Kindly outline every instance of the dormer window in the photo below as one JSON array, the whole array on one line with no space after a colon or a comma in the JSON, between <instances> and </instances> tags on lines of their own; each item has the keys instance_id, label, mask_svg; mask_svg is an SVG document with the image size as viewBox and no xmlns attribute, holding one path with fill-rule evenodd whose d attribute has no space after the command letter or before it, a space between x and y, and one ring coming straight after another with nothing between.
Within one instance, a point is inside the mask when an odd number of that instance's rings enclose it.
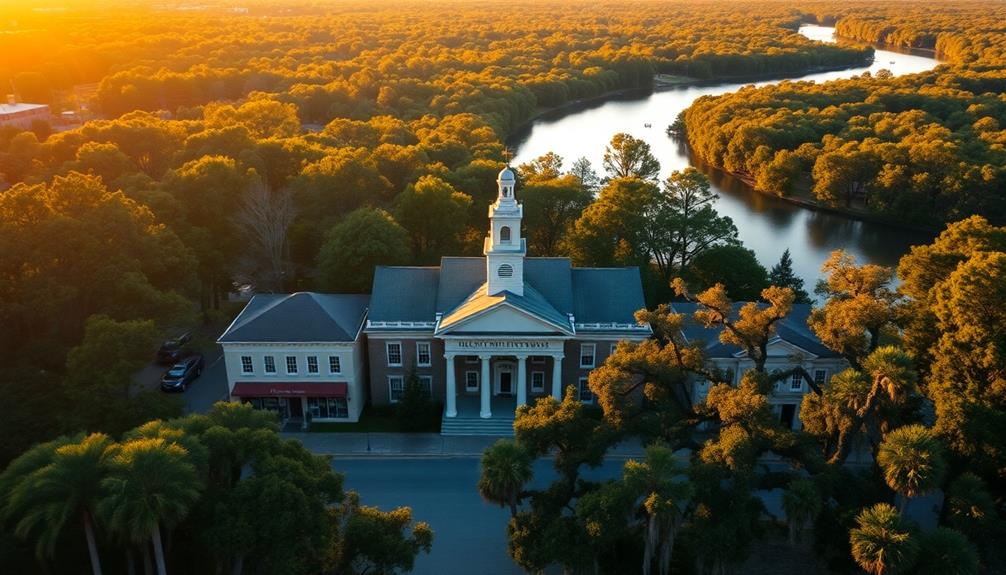
<instances>
[{"instance_id":1,"label":"dormer window","mask_svg":"<svg viewBox=\"0 0 1006 575\"><path fill-rule=\"evenodd\" d=\"M500 230L500 241L502 242L509 243L511 240L511 232L509 226L503 226Z\"/></svg>"},{"instance_id":2,"label":"dormer window","mask_svg":"<svg viewBox=\"0 0 1006 575\"><path fill-rule=\"evenodd\" d=\"M512 277L514 272L513 267L509 264L502 264L498 269L498 276L502 278L508 278Z\"/></svg>"}]
</instances>

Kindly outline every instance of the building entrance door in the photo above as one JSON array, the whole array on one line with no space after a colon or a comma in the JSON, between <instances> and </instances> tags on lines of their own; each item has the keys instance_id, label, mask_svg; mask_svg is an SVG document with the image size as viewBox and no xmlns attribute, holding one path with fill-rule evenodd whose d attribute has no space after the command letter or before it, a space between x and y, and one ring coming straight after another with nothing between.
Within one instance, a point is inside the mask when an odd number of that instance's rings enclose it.
<instances>
[{"instance_id":1,"label":"building entrance door","mask_svg":"<svg viewBox=\"0 0 1006 575\"><path fill-rule=\"evenodd\" d=\"M298 397L288 398L289 410L289 417L297 419L303 417L303 402L302 398Z\"/></svg>"},{"instance_id":2,"label":"building entrance door","mask_svg":"<svg viewBox=\"0 0 1006 575\"><path fill-rule=\"evenodd\" d=\"M496 394L509 396L514 394L514 382L515 366L511 363L500 363L496 365Z\"/></svg>"}]
</instances>

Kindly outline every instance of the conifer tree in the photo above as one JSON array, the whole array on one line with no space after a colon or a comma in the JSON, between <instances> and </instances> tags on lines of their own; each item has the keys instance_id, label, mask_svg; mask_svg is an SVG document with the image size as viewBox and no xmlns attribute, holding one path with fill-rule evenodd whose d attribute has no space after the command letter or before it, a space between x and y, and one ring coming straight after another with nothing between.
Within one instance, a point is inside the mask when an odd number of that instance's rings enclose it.
<instances>
[{"instance_id":1,"label":"conifer tree","mask_svg":"<svg viewBox=\"0 0 1006 575\"><path fill-rule=\"evenodd\" d=\"M779 261L771 270L769 274L769 284L781 287L788 287L793 291L794 297L794 303L806 304L811 302L808 292L804 288L804 280L795 275L792 265L792 259L788 247L783 253Z\"/></svg>"}]
</instances>

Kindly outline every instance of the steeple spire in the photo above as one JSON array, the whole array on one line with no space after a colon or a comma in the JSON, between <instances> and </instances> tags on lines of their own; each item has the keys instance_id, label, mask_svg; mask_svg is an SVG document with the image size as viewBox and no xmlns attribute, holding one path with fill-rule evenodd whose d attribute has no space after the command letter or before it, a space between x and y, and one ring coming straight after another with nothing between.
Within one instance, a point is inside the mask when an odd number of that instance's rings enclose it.
<instances>
[{"instance_id":1,"label":"steeple spire","mask_svg":"<svg viewBox=\"0 0 1006 575\"><path fill-rule=\"evenodd\" d=\"M515 184L515 174L509 166L500 171L497 179L498 189L498 198L489 208L490 231L484 245L487 267L487 285L488 295L494 295L504 291L508 291L517 295L523 295L523 260L526 254L526 246L521 234L522 207L516 200L514 192Z\"/></svg>"}]
</instances>

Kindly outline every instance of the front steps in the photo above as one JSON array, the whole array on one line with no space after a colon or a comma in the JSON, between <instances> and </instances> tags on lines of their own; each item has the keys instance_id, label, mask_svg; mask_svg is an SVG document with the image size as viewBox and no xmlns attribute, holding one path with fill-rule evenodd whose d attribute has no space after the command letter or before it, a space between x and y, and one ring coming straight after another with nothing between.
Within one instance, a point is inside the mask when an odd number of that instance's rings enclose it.
<instances>
[{"instance_id":1,"label":"front steps","mask_svg":"<svg viewBox=\"0 0 1006 575\"><path fill-rule=\"evenodd\" d=\"M491 418L467 417L461 415L452 418L442 417L441 435L448 436L490 436L513 437L513 417L506 418L495 415Z\"/></svg>"}]
</instances>

